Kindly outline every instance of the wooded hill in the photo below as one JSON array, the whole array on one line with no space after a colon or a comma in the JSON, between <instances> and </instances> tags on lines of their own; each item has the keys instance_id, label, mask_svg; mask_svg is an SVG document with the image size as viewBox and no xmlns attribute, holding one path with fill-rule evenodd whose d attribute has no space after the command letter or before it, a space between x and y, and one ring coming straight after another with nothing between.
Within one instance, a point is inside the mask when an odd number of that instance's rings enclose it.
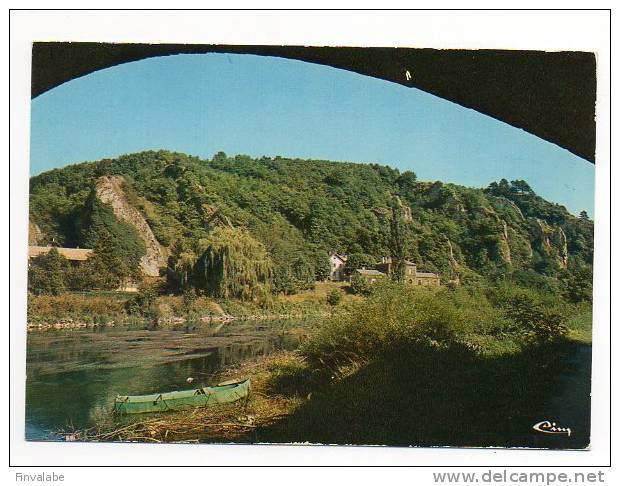
<instances>
[{"instance_id":1,"label":"wooded hill","mask_svg":"<svg viewBox=\"0 0 620 486\"><path fill-rule=\"evenodd\" d=\"M126 202L140 213L161 247L162 256L170 255L173 264L202 257L216 228L244 228L264 249L273 266L271 276L278 291L296 290L292 282L326 277L328 251L355 256L356 261L372 261L391 254L390 223L396 205L405 230L404 254L422 270L439 273L443 282L458 278L462 283L473 282L483 277L511 279L520 285L546 287L563 281L565 291L575 280L590 285L593 253L593 223L584 212L576 218L562 206L547 201L535 194L525 181L500 181L483 190L445 183L417 181L415 174L379 165L264 157L256 160L242 154L231 158L220 152L210 160L164 151L148 151L95 162L87 162L56 169L30 178L30 202L31 238L39 244L54 242L65 247L91 247L104 227L120 245L119 255L133 264L153 245L140 225L117 219L110 203L103 202L96 189L102 180L121 181Z\"/></svg>"}]
</instances>

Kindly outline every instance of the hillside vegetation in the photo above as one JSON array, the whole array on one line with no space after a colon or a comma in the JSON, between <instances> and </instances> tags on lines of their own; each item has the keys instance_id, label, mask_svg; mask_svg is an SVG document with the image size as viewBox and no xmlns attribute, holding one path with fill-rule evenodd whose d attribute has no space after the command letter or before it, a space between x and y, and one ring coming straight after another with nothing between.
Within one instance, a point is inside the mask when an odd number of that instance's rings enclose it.
<instances>
[{"instance_id":1,"label":"hillside vegetation","mask_svg":"<svg viewBox=\"0 0 620 486\"><path fill-rule=\"evenodd\" d=\"M97 184L103 177L120 176L127 201L143 215L159 244L171 254L173 268L194 265L209 246L214 227L240 230L264 249L269 261L255 264L269 272L276 291L295 292L326 276L328 251L376 259L392 253L390 242L391 206L399 206L405 231L404 256L417 263L419 269L435 272L445 281L459 278L462 283L474 283L481 278L510 279L518 284L559 290L577 300L589 297L593 246L593 223L584 212L575 218L563 206L546 201L534 193L525 181L500 181L483 190L438 182L419 182L414 174L379 165L263 157L259 160L240 155L231 158L220 152L210 160L164 151L151 151L73 165L32 177L30 187L30 217L37 230L38 244L54 242L67 247L94 247L100 227L105 225L119 243L121 256L130 258L129 266L135 268L137 254L145 255L144 243L135 228L115 218L112 208L95 197Z\"/></svg>"}]
</instances>

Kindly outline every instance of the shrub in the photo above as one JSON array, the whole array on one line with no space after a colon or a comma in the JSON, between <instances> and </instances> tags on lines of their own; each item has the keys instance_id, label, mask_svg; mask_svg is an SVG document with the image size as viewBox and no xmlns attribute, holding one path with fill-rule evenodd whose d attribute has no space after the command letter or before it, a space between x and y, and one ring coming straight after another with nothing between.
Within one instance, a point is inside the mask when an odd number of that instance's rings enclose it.
<instances>
[{"instance_id":1,"label":"shrub","mask_svg":"<svg viewBox=\"0 0 620 486\"><path fill-rule=\"evenodd\" d=\"M529 341L536 343L542 343L554 341L568 333L568 328L564 322L564 317L559 313L546 309L528 296L524 294L513 297L508 303L506 312L509 318L513 320L517 326L516 331L523 333L525 338Z\"/></svg>"},{"instance_id":2,"label":"shrub","mask_svg":"<svg viewBox=\"0 0 620 486\"><path fill-rule=\"evenodd\" d=\"M157 296L156 292L152 289L144 288L134 297L126 302L126 309L129 314L136 315L144 315L142 316L152 315L154 311L154 306Z\"/></svg>"},{"instance_id":3,"label":"shrub","mask_svg":"<svg viewBox=\"0 0 620 486\"><path fill-rule=\"evenodd\" d=\"M452 303L442 299L449 292L442 291L440 297L428 290L387 282L375 284L375 289L369 298L354 304L338 313L326 322L302 347L302 352L311 365L318 368L326 366L333 370L345 365L361 361L368 361L383 353L389 353L399 349L462 347L468 341L467 336L473 333L468 328L474 320Z\"/></svg>"},{"instance_id":4,"label":"shrub","mask_svg":"<svg viewBox=\"0 0 620 486\"><path fill-rule=\"evenodd\" d=\"M188 288L184 290L182 297L183 306L184 312L190 312L193 308L196 302L197 298L196 292L192 288Z\"/></svg>"},{"instance_id":5,"label":"shrub","mask_svg":"<svg viewBox=\"0 0 620 486\"><path fill-rule=\"evenodd\" d=\"M342 292L338 289L333 289L328 293L326 298L329 305L335 306L339 304L342 298Z\"/></svg>"},{"instance_id":6,"label":"shrub","mask_svg":"<svg viewBox=\"0 0 620 486\"><path fill-rule=\"evenodd\" d=\"M371 294L372 290L372 284L368 280L363 277L359 275L354 275L351 279L350 290L355 294L367 296Z\"/></svg>"}]
</instances>

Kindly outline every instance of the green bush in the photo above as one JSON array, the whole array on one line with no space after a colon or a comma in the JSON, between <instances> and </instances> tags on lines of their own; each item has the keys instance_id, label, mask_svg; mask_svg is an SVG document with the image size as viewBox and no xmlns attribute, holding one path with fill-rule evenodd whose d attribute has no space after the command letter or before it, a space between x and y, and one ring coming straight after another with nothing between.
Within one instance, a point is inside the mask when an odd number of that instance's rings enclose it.
<instances>
[{"instance_id":1,"label":"green bush","mask_svg":"<svg viewBox=\"0 0 620 486\"><path fill-rule=\"evenodd\" d=\"M186 313L192 311L198 297L194 289L188 288L184 290L182 296L183 308Z\"/></svg>"},{"instance_id":2,"label":"green bush","mask_svg":"<svg viewBox=\"0 0 620 486\"><path fill-rule=\"evenodd\" d=\"M338 289L332 289L327 295L326 300L327 298L327 303L332 306L335 306L339 304L342 298L342 292Z\"/></svg>"},{"instance_id":3,"label":"green bush","mask_svg":"<svg viewBox=\"0 0 620 486\"><path fill-rule=\"evenodd\" d=\"M126 302L126 309L129 314L134 315L149 316L154 314L154 306L157 298L157 294L152 288L144 288L134 297Z\"/></svg>"},{"instance_id":4,"label":"green bush","mask_svg":"<svg viewBox=\"0 0 620 486\"><path fill-rule=\"evenodd\" d=\"M527 340L536 343L544 343L554 341L564 336L568 333L568 327L566 326L564 316L558 313L543 307L526 294L522 294L514 297L508 301L506 312L509 318L513 320L517 326L516 331L522 333Z\"/></svg>"},{"instance_id":5,"label":"green bush","mask_svg":"<svg viewBox=\"0 0 620 486\"><path fill-rule=\"evenodd\" d=\"M367 296L371 294L372 290L372 284L365 278L359 275L354 275L351 277L350 288L353 293L359 295Z\"/></svg>"},{"instance_id":6,"label":"green bush","mask_svg":"<svg viewBox=\"0 0 620 486\"><path fill-rule=\"evenodd\" d=\"M57 249L54 246L51 250L44 254L39 255L31 260L28 273L28 289L35 294L43 294L58 295L65 291L66 287L66 275L69 269L69 262L64 256L60 255Z\"/></svg>"},{"instance_id":7,"label":"green bush","mask_svg":"<svg viewBox=\"0 0 620 486\"><path fill-rule=\"evenodd\" d=\"M464 347L473 349L477 347L475 342L467 338L474 334L473 327L477 321L473 319L474 315L465 311L447 299L449 293L443 290L437 293L424 289L388 282L376 283L373 292L367 299L356 303L338 313L326 322L302 347L302 352L311 365L317 367L327 366L332 369L355 362L368 361L381 354L392 352L397 349L423 347L437 348Z\"/></svg>"}]
</instances>

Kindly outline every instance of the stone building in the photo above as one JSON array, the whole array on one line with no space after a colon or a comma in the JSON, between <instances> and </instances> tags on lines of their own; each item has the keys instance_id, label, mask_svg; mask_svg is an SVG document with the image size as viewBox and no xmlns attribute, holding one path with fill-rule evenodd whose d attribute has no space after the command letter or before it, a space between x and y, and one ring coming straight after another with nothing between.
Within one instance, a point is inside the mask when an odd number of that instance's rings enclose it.
<instances>
[{"instance_id":1,"label":"stone building","mask_svg":"<svg viewBox=\"0 0 620 486\"><path fill-rule=\"evenodd\" d=\"M405 260L405 271L404 280L407 284L426 286L440 286L440 277L434 273L417 271L417 265L411 261ZM394 264L391 257L383 257L381 263L375 265L375 269L390 276L394 271Z\"/></svg>"},{"instance_id":2,"label":"stone building","mask_svg":"<svg viewBox=\"0 0 620 486\"><path fill-rule=\"evenodd\" d=\"M363 268L361 269L356 269L352 274L350 278L351 280L355 277L360 277L366 280L370 283L374 283L387 277L387 274L384 273L375 269L369 269Z\"/></svg>"},{"instance_id":3,"label":"stone building","mask_svg":"<svg viewBox=\"0 0 620 486\"><path fill-rule=\"evenodd\" d=\"M415 277L413 282L408 282L416 285L429 286L440 286L440 277L434 273L426 272L416 272Z\"/></svg>"}]
</instances>

